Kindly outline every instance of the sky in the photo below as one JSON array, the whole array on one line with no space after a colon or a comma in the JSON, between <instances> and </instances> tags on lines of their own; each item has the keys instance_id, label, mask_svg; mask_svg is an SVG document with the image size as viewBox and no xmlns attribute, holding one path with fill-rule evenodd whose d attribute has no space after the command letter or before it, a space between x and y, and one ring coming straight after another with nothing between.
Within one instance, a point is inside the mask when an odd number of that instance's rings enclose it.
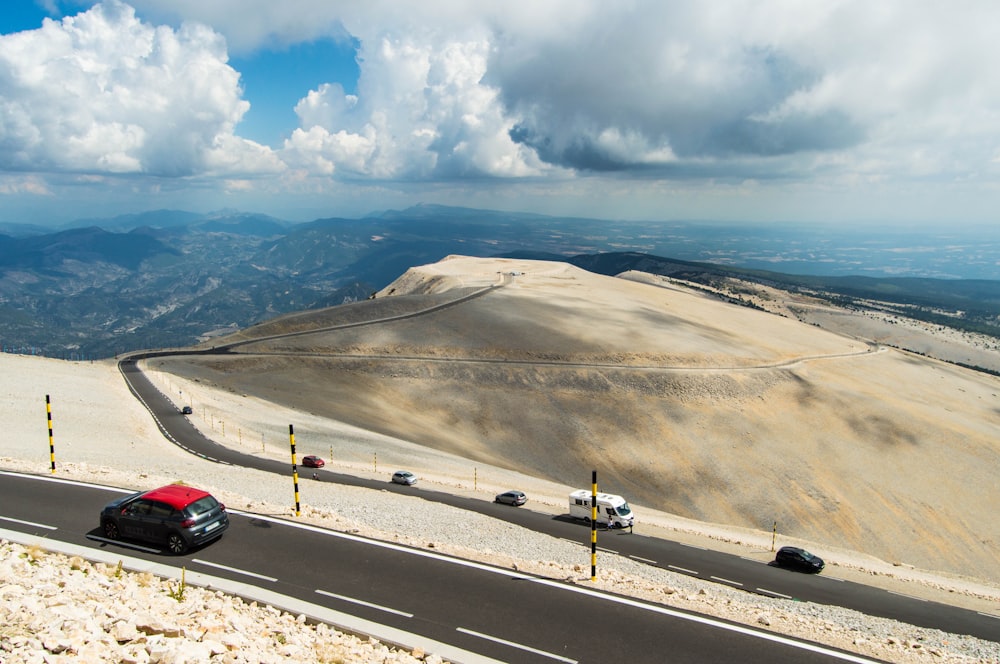
<instances>
[{"instance_id":1,"label":"sky","mask_svg":"<svg viewBox=\"0 0 1000 664\"><path fill-rule=\"evenodd\" d=\"M253 211L295 221L404 208L419 203L617 219L707 220L850 225L994 225L1000 210L1000 77L993 72L1000 57L1000 3L990 0L927 1L675 0L425 0L421 2L312 0L6 0L0 16L0 221L45 224L158 209Z\"/></svg>"}]
</instances>

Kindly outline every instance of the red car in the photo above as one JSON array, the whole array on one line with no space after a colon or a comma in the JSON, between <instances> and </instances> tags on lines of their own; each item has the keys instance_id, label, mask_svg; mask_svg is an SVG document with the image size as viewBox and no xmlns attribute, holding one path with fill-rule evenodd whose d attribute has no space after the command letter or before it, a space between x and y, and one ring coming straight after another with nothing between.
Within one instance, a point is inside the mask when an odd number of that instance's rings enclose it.
<instances>
[{"instance_id":1,"label":"red car","mask_svg":"<svg viewBox=\"0 0 1000 664\"><path fill-rule=\"evenodd\" d=\"M302 465L306 467L317 468L321 468L325 465L325 461L321 458L317 456L311 455L307 455L302 458Z\"/></svg>"},{"instance_id":2,"label":"red car","mask_svg":"<svg viewBox=\"0 0 1000 664\"><path fill-rule=\"evenodd\" d=\"M229 519L224 505L220 503L208 492L185 485L173 484L148 491L135 493L112 501L103 508L100 518L101 528L106 538L113 541L122 538L136 539L165 545L172 554L182 554L192 547L196 547L221 536L229 526Z\"/></svg>"}]
</instances>

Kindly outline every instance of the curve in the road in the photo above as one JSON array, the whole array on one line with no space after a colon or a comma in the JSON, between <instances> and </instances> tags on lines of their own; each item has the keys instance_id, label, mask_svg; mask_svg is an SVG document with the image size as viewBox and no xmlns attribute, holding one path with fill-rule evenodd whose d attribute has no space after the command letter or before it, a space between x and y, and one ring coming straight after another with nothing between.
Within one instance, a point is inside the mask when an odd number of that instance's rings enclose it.
<instances>
[{"instance_id":1,"label":"curve in the road","mask_svg":"<svg viewBox=\"0 0 1000 664\"><path fill-rule=\"evenodd\" d=\"M774 575L772 568L725 554L706 551L693 554L681 545L646 537L637 537L617 552L643 562L683 573L695 571L694 576L765 595L812 601L851 608L867 614L955 633L965 633L990 640L1000 640L994 616L893 594L861 584L841 583L797 575L794 581ZM131 390L148 409L167 438L192 453L210 460L280 473L288 473L287 464L261 459L233 451L207 438L184 419L178 423L166 416L176 410L170 400L159 392L142 374L135 361L141 358L228 353L234 344L204 351L155 351L145 354L132 354L118 363ZM786 368L800 362L866 355L887 350L870 342L868 350L851 353L801 357L775 364L747 367L701 369L684 367L625 367L610 365L565 363L565 367L588 367L643 371L756 371ZM447 303L399 316L327 327L322 330L302 331L279 336L298 336L425 315L481 296L501 286L493 285ZM557 537L570 538L579 532L576 524L538 514L535 518L518 518L519 524ZM437 492L417 491L423 498L489 514L482 502ZM564 363L495 360L400 357L386 359L409 361L459 361L560 366ZM322 477L345 484L385 489L387 485L349 476L324 473ZM264 337L235 344L257 343ZM398 490L397 486L389 484L389 490Z\"/></svg>"}]
</instances>

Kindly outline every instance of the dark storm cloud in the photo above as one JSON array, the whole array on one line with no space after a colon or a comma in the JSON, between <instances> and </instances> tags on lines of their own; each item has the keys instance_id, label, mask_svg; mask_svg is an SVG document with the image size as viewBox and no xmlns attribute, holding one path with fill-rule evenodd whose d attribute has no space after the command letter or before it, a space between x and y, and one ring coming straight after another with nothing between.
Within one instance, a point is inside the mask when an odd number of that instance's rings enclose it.
<instances>
[{"instance_id":1,"label":"dark storm cloud","mask_svg":"<svg viewBox=\"0 0 1000 664\"><path fill-rule=\"evenodd\" d=\"M642 66L633 60L617 60L620 71L602 61L603 70L581 70L562 78L557 73L573 59L574 50L549 49L531 58L498 56L491 67L510 114L525 118L510 131L511 140L532 147L545 162L561 166L592 171L655 170L657 163L644 152L623 152L601 141L601 135L609 130L630 134L644 146L666 148L680 161L749 156L782 156L801 152L844 149L857 144L864 136L864 130L844 112L832 109L813 114L788 114L777 118L772 113L791 97L817 83L823 76L774 48L746 48L737 62L729 64L726 85L693 81L681 71L672 76L656 71L631 71ZM676 173L677 163L662 161L659 166ZM655 53L644 53L642 60L653 61ZM646 86L646 94L635 94L635 87ZM706 165L700 162L694 169L703 174ZM604 81L600 86L593 85L594 76ZM679 85L678 77L688 79L688 85Z\"/></svg>"}]
</instances>

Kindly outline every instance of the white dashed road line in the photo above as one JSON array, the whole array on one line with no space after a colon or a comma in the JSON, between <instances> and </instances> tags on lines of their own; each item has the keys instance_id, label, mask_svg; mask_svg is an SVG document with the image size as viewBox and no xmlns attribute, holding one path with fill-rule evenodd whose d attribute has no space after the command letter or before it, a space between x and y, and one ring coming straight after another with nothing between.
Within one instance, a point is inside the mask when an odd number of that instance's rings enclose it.
<instances>
[{"instance_id":1,"label":"white dashed road line","mask_svg":"<svg viewBox=\"0 0 1000 664\"><path fill-rule=\"evenodd\" d=\"M721 583L727 584L738 587L743 587L743 583L730 580L720 577L715 576L711 576L710 578Z\"/></svg>"},{"instance_id":2,"label":"white dashed road line","mask_svg":"<svg viewBox=\"0 0 1000 664\"><path fill-rule=\"evenodd\" d=\"M263 575L237 568L227 566L199 559L196 558L191 560L193 562L212 567L255 578L272 582L276 582L277 578Z\"/></svg>"},{"instance_id":3,"label":"white dashed road line","mask_svg":"<svg viewBox=\"0 0 1000 664\"><path fill-rule=\"evenodd\" d=\"M318 589L317 588L316 593L351 603L386 612L403 617L412 618L414 614L401 611L362 600Z\"/></svg>"},{"instance_id":4,"label":"white dashed road line","mask_svg":"<svg viewBox=\"0 0 1000 664\"><path fill-rule=\"evenodd\" d=\"M481 638L498 643L546 657L569 664L577 664L577 660L567 658L551 653L489 635L459 627L456 631Z\"/></svg>"},{"instance_id":5,"label":"white dashed road line","mask_svg":"<svg viewBox=\"0 0 1000 664\"><path fill-rule=\"evenodd\" d=\"M653 565L657 565L656 561L644 558L638 556L630 555L629 558L648 564Z\"/></svg>"},{"instance_id":6,"label":"white dashed road line","mask_svg":"<svg viewBox=\"0 0 1000 664\"><path fill-rule=\"evenodd\" d=\"M56 530L59 528L38 523L26 521L9 517L0 516L0 520L11 522L34 527L39 528L50 530Z\"/></svg>"},{"instance_id":7,"label":"white dashed road line","mask_svg":"<svg viewBox=\"0 0 1000 664\"><path fill-rule=\"evenodd\" d=\"M761 588L756 588L756 591L767 595L784 599L793 599L791 596L773 591Z\"/></svg>"},{"instance_id":8,"label":"white dashed road line","mask_svg":"<svg viewBox=\"0 0 1000 664\"><path fill-rule=\"evenodd\" d=\"M692 575L699 575L699 572L685 568L672 565L668 565L668 568L673 570Z\"/></svg>"}]
</instances>

